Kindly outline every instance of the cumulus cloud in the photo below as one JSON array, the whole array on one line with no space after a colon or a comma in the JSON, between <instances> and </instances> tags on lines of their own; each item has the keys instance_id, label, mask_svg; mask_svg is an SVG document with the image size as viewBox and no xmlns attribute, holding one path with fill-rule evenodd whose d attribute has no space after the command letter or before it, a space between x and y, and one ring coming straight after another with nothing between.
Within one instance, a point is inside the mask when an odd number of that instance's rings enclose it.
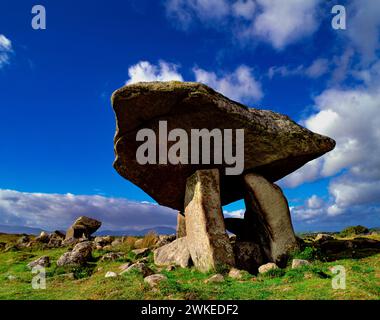
<instances>
[{"instance_id":1,"label":"cumulus cloud","mask_svg":"<svg viewBox=\"0 0 380 320\"><path fill-rule=\"evenodd\" d=\"M125 82L128 84L139 82L158 81L169 81L174 80L179 81L183 81L182 75L178 73L178 66L174 64L163 61L159 61L158 65L154 65L147 61L140 61L140 62L130 67L128 70L129 79Z\"/></svg>"},{"instance_id":2,"label":"cumulus cloud","mask_svg":"<svg viewBox=\"0 0 380 320\"><path fill-rule=\"evenodd\" d=\"M252 26L251 33L252 35L256 35L265 41L269 41L275 48L280 49L284 48L286 45L294 42L305 36L312 34L318 28L317 17L317 7L321 0L311 0L307 1L301 0L290 0L286 1L280 0L256 0L261 9L261 13L257 17Z\"/></svg>"},{"instance_id":3,"label":"cumulus cloud","mask_svg":"<svg viewBox=\"0 0 380 320\"><path fill-rule=\"evenodd\" d=\"M270 44L277 49L282 49L286 46L314 33L318 27L317 16L317 9L322 0L289 0L285 1L281 0L235 0L231 1L223 0L166 0L166 11L169 19L186 30L195 22L200 22L209 26L220 29L221 24L225 27L225 31L241 39L250 41L259 39ZM238 23L239 28L235 29Z\"/></svg>"},{"instance_id":4,"label":"cumulus cloud","mask_svg":"<svg viewBox=\"0 0 380 320\"><path fill-rule=\"evenodd\" d=\"M16 225L32 227L37 227L49 230L60 229L66 229L78 216L85 215L95 218L103 222L102 229L110 230L139 229L151 228L158 226L175 227L176 223L176 211L152 203L131 201L123 198L112 198L96 195L51 194L37 193L31 193L0 189L0 224L7 225Z\"/></svg>"},{"instance_id":5,"label":"cumulus cloud","mask_svg":"<svg viewBox=\"0 0 380 320\"><path fill-rule=\"evenodd\" d=\"M240 219L244 218L244 216L245 210L243 209L238 209L240 210L230 211L224 211L223 213L225 218L242 218Z\"/></svg>"},{"instance_id":6,"label":"cumulus cloud","mask_svg":"<svg viewBox=\"0 0 380 320\"><path fill-rule=\"evenodd\" d=\"M260 100L263 96L261 85L255 78L253 74L252 69L244 65L237 68L234 72L225 74L219 76L215 73L198 68L194 68L193 71L197 82L201 82L206 84L213 88L217 91L234 100L241 101L255 101Z\"/></svg>"},{"instance_id":7,"label":"cumulus cloud","mask_svg":"<svg viewBox=\"0 0 380 320\"><path fill-rule=\"evenodd\" d=\"M376 52L380 49L380 7L378 1L368 0L352 0L349 9L350 14L349 23L347 30L347 35L355 49L359 52L364 63L369 63L377 58Z\"/></svg>"},{"instance_id":8,"label":"cumulus cloud","mask_svg":"<svg viewBox=\"0 0 380 320\"><path fill-rule=\"evenodd\" d=\"M192 70L194 75L195 81L203 83L211 87L217 91L234 100L242 102L256 101L261 99L263 95L260 82L255 79L252 69L244 65L240 65L233 72L216 74L215 72L209 71L196 67ZM131 66L128 70L129 78L125 83L128 84L144 81L172 81L170 80L185 81L178 70L178 66L169 62L161 61L156 66L147 61L141 61L136 64Z\"/></svg>"},{"instance_id":9,"label":"cumulus cloud","mask_svg":"<svg viewBox=\"0 0 380 320\"><path fill-rule=\"evenodd\" d=\"M9 63L10 58L10 54L13 50L12 49L12 45L11 41L5 36L6 35L0 34L0 68Z\"/></svg>"},{"instance_id":10,"label":"cumulus cloud","mask_svg":"<svg viewBox=\"0 0 380 320\"><path fill-rule=\"evenodd\" d=\"M314 79L318 78L324 75L328 72L329 65L329 61L326 59L320 58L315 60L308 66L300 65L295 67L285 66L274 66L269 69L268 75L271 79L278 75L283 77L296 76L303 76L308 77Z\"/></svg>"}]
</instances>

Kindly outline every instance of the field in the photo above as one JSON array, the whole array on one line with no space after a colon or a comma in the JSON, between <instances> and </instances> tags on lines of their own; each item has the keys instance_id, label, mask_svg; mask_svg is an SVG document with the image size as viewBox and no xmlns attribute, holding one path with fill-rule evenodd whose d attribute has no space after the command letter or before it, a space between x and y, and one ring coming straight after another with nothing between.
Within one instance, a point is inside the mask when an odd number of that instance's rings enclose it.
<instances>
[{"instance_id":1,"label":"field","mask_svg":"<svg viewBox=\"0 0 380 320\"><path fill-rule=\"evenodd\" d=\"M317 257L323 261L317 260L314 254L310 248L294 254L294 257L307 258L313 264L297 269L290 268L275 270L266 274L255 276L245 273L241 279L234 279L225 274L224 282L216 283L204 283L213 273L203 274L191 268L187 269L176 268L171 271L160 269L153 264L152 252L148 255L147 263L155 272L159 272L167 276L167 280L160 283L158 287L152 288L143 281L143 276L136 272L127 273L113 278L105 278L105 272L110 271L118 272L119 266L128 261L132 262L136 260L129 246L114 248L118 252L124 250L126 256L115 261L106 262L99 259L106 251L97 249L93 253L94 258L87 266L68 270L56 266L56 260L68 249L64 248L50 249L26 249L5 252L0 250L0 299L32 299L147 299L247 299L251 300L284 299L335 299L339 300L362 299L380 299L380 250L364 250L355 253L354 258L343 253L334 257ZM52 261L51 266L46 269L46 289L33 289L31 284L34 275L26 265L42 255L48 255ZM330 268L339 264L346 269L346 289L332 289L333 274ZM21 236L1 234L0 242L13 242ZM373 235L368 237L380 241L380 235Z\"/></svg>"}]
</instances>

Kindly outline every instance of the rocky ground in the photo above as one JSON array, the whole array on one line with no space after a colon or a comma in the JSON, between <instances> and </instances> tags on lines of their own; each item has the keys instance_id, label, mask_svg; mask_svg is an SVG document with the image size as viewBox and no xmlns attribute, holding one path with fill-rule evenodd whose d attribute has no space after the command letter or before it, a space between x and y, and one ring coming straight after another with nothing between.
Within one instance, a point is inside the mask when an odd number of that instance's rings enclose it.
<instances>
[{"instance_id":1,"label":"rocky ground","mask_svg":"<svg viewBox=\"0 0 380 320\"><path fill-rule=\"evenodd\" d=\"M0 234L0 299L380 299L380 235L376 233L342 238L336 235L322 234L305 236L302 242L302 249L291 256L286 267L281 269L272 263L261 266L257 275L236 269L222 269L215 272L202 273L191 267L184 268L173 265L159 266L154 263L154 250L174 241L174 236L157 236L150 234L142 238L132 237L100 237L67 241L62 233L57 232L50 234L42 234L38 237L23 235ZM346 271L346 289L333 290L333 266L342 265ZM46 271L46 289L33 289L32 284L37 266L43 266Z\"/></svg>"}]
</instances>

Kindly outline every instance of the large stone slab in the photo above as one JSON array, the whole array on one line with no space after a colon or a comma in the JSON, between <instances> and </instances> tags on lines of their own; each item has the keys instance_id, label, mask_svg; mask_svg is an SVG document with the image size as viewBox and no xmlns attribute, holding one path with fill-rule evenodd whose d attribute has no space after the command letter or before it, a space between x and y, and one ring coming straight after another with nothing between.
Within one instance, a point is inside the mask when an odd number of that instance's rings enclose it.
<instances>
[{"instance_id":1,"label":"large stone slab","mask_svg":"<svg viewBox=\"0 0 380 320\"><path fill-rule=\"evenodd\" d=\"M176 82L146 82L128 85L114 92L112 98L112 104L115 112L117 128L114 140L115 156L114 166L118 173L141 188L160 204L183 212L184 197L186 186L186 179L197 170L204 169L219 168L221 173L221 185L222 205L244 198L244 186L238 176L226 176L224 168L231 166L223 162L219 165L189 164L174 165L170 164L158 164L140 165L136 160L136 150L143 143L136 140L136 133L143 128L153 129L158 140L159 121L167 121L167 131L178 128L185 130L190 137L191 129L244 129L244 172L254 171L272 182L276 181L299 168L309 161L316 158L333 149L336 144L332 139L312 132L297 124L288 117L268 110L261 110L250 108L229 99L200 83ZM168 142L168 149L176 142ZM233 150L237 147L233 138ZM215 152L212 147L209 153Z\"/></svg>"},{"instance_id":2,"label":"large stone slab","mask_svg":"<svg viewBox=\"0 0 380 320\"><path fill-rule=\"evenodd\" d=\"M221 207L219 181L219 173L217 169L211 170L200 170L188 178L186 188L185 205L186 237L191 257L195 267L202 271L207 271L226 266L234 266L234 256L231 244L225 230L224 220Z\"/></svg>"},{"instance_id":3,"label":"large stone slab","mask_svg":"<svg viewBox=\"0 0 380 320\"><path fill-rule=\"evenodd\" d=\"M78 239L83 237L88 239L91 235L93 233L100 228L101 224L101 222L95 219L83 216L81 216L69 227L66 233L66 239Z\"/></svg>"},{"instance_id":4,"label":"large stone slab","mask_svg":"<svg viewBox=\"0 0 380 320\"><path fill-rule=\"evenodd\" d=\"M268 181L264 177L251 173L244 176L245 185L247 192L245 199L246 209L244 220L244 233L240 235L240 239L246 241L251 241L259 245L268 260L280 265L284 264L288 253L298 247L297 241L292 226L288 203L281 190L278 186Z\"/></svg>"}]
</instances>

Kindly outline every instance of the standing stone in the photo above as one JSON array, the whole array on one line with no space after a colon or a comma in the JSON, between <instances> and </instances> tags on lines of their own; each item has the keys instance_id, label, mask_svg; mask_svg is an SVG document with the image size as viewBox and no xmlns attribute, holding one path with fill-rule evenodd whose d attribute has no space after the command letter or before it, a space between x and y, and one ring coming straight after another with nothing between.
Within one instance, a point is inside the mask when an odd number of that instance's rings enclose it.
<instances>
[{"instance_id":1,"label":"standing stone","mask_svg":"<svg viewBox=\"0 0 380 320\"><path fill-rule=\"evenodd\" d=\"M244 219L245 227L244 238L260 245L267 259L280 265L285 263L288 253L298 247L297 242L292 225L288 204L280 188L276 185L269 182L263 177L252 173L244 175L244 180L247 192L245 199L246 207L246 211Z\"/></svg>"},{"instance_id":2,"label":"standing stone","mask_svg":"<svg viewBox=\"0 0 380 320\"><path fill-rule=\"evenodd\" d=\"M186 235L186 228L185 217L183 213L179 212L178 211L177 220L177 224L176 237L178 238L185 237Z\"/></svg>"},{"instance_id":3,"label":"standing stone","mask_svg":"<svg viewBox=\"0 0 380 320\"><path fill-rule=\"evenodd\" d=\"M199 170L187 179L185 199L186 238L191 257L195 267L199 270L204 272L215 269L219 267L234 266L234 254L228 237L226 233L221 206L219 180L219 172L216 168L211 170Z\"/></svg>"}]
</instances>

